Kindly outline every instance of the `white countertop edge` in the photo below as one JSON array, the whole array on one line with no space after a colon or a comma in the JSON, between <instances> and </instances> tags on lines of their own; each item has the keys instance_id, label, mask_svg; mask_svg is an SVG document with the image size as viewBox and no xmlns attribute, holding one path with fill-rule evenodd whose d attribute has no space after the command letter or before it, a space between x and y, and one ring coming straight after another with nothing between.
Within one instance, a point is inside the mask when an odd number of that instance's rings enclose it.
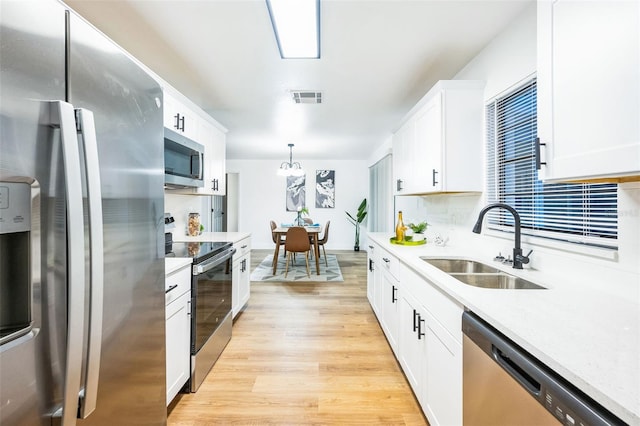
<instances>
[{"instance_id":1,"label":"white countertop edge","mask_svg":"<svg viewBox=\"0 0 640 426\"><path fill-rule=\"evenodd\" d=\"M185 267L189 266L192 262L192 258L165 258L165 275L169 275Z\"/></svg>"},{"instance_id":2,"label":"white countertop edge","mask_svg":"<svg viewBox=\"0 0 640 426\"><path fill-rule=\"evenodd\" d=\"M639 355L640 318L637 301L631 300L624 304L624 295L620 295L620 300L604 300L608 296L583 289L576 295L575 289L559 288L555 285L559 277L552 277L535 270L519 271L499 265L495 267L538 283L548 288L547 290L496 290L476 288L464 284L420 259L420 256L472 258L494 264L485 255L467 252L461 247L411 246L392 245L389 241L389 235L385 233L369 233L369 238L400 259L402 263L427 279L442 291L478 315L541 361L627 423L640 426L640 361ZM600 316L593 312L580 312L580 303L604 306ZM567 332L584 333L587 329L589 335L584 339L577 339L572 335L566 336ZM629 360L623 358L623 365L619 365L613 357L616 353L630 356ZM567 321L565 307L573 308L574 316ZM607 368L602 368L601 362L608 359ZM527 321L528 316L540 321ZM620 332L622 322L624 326L625 333ZM617 327L607 328L611 323Z\"/></svg>"}]
</instances>

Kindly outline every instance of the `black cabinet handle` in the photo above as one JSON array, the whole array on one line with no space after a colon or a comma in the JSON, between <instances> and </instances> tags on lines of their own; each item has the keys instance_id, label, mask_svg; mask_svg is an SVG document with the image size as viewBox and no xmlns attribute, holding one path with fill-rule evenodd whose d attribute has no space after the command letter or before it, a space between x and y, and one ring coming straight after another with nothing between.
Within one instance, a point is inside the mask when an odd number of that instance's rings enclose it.
<instances>
[{"instance_id":1,"label":"black cabinet handle","mask_svg":"<svg viewBox=\"0 0 640 426\"><path fill-rule=\"evenodd\" d=\"M422 330L422 325L425 321L426 320L422 319L420 315L418 313L418 339L421 340L421 338L425 336L425 334Z\"/></svg>"},{"instance_id":2,"label":"black cabinet handle","mask_svg":"<svg viewBox=\"0 0 640 426\"><path fill-rule=\"evenodd\" d=\"M397 179L396 186L396 190L399 191L403 190L403 180L399 179Z\"/></svg>"},{"instance_id":3,"label":"black cabinet handle","mask_svg":"<svg viewBox=\"0 0 640 426\"><path fill-rule=\"evenodd\" d=\"M414 309L413 310L413 332L416 332L418 329L418 323L417 319L419 316L418 312Z\"/></svg>"},{"instance_id":4,"label":"black cabinet handle","mask_svg":"<svg viewBox=\"0 0 640 426\"><path fill-rule=\"evenodd\" d=\"M435 170L437 169L432 169L432 186L436 186L439 182L436 179L436 175L439 173Z\"/></svg>"},{"instance_id":5,"label":"black cabinet handle","mask_svg":"<svg viewBox=\"0 0 640 426\"><path fill-rule=\"evenodd\" d=\"M397 300L396 293L397 289L396 287L392 285L392 303L395 303Z\"/></svg>"},{"instance_id":6,"label":"black cabinet handle","mask_svg":"<svg viewBox=\"0 0 640 426\"><path fill-rule=\"evenodd\" d=\"M382 259L385 263L389 263L390 261L390 259L386 258L382 258Z\"/></svg>"},{"instance_id":7,"label":"black cabinet handle","mask_svg":"<svg viewBox=\"0 0 640 426\"><path fill-rule=\"evenodd\" d=\"M540 142L540 137L536 138L535 149L535 154L536 170L540 170L541 169L541 165L546 165L546 162L542 162L541 159L541 153L540 146L546 146L546 144Z\"/></svg>"},{"instance_id":8,"label":"black cabinet handle","mask_svg":"<svg viewBox=\"0 0 640 426\"><path fill-rule=\"evenodd\" d=\"M369 271L372 271L373 273L374 269L373 267L374 261L371 259L369 259Z\"/></svg>"},{"instance_id":9,"label":"black cabinet handle","mask_svg":"<svg viewBox=\"0 0 640 426\"><path fill-rule=\"evenodd\" d=\"M185 132L185 118L183 115L180 119L181 125L180 130L183 132Z\"/></svg>"},{"instance_id":10,"label":"black cabinet handle","mask_svg":"<svg viewBox=\"0 0 640 426\"><path fill-rule=\"evenodd\" d=\"M176 285L172 285L165 291L165 295L166 294L170 292L176 288L178 287L177 283Z\"/></svg>"},{"instance_id":11,"label":"black cabinet handle","mask_svg":"<svg viewBox=\"0 0 640 426\"><path fill-rule=\"evenodd\" d=\"M176 124L174 125L175 129L180 130L180 115L178 112L174 117L176 120Z\"/></svg>"},{"instance_id":12,"label":"black cabinet handle","mask_svg":"<svg viewBox=\"0 0 640 426\"><path fill-rule=\"evenodd\" d=\"M218 179L213 179L212 182L212 190L217 191L219 190L219 183Z\"/></svg>"}]
</instances>

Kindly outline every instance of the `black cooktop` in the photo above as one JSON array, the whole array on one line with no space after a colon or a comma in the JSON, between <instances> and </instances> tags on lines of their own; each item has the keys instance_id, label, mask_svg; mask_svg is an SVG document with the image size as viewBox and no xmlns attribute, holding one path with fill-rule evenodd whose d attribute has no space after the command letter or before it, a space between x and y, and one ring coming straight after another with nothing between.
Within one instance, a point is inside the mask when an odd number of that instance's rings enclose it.
<instances>
[{"instance_id":1,"label":"black cooktop","mask_svg":"<svg viewBox=\"0 0 640 426\"><path fill-rule=\"evenodd\" d=\"M194 264L200 263L232 247L232 242L173 242L167 252L165 257L188 257L192 258Z\"/></svg>"}]
</instances>

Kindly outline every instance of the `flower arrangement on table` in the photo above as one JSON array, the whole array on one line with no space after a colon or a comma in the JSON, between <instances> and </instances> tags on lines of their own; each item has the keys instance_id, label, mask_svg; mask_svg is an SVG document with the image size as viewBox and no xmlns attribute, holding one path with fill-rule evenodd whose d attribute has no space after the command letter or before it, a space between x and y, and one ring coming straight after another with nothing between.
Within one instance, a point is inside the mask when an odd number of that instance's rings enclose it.
<instances>
[{"instance_id":1,"label":"flower arrangement on table","mask_svg":"<svg viewBox=\"0 0 640 426\"><path fill-rule=\"evenodd\" d=\"M299 206L297 209L297 216L294 223L295 226L304 226L305 224L304 220L302 219L302 215L308 216L309 212L307 207L303 207Z\"/></svg>"}]
</instances>

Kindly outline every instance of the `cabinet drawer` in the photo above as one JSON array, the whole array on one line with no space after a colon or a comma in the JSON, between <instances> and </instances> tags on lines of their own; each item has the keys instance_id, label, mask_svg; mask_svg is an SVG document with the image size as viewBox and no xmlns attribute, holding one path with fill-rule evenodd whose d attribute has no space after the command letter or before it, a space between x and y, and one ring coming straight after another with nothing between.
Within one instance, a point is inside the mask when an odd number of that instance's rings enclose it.
<instances>
[{"instance_id":1,"label":"cabinet drawer","mask_svg":"<svg viewBox=\"0 0 640 426\"><path fill-rule=\"evenodd\" d=\"M382 269L388 271L397 281L399 278L399 260L395 257L391 255L384 249L380 248L379 255L379 264Z\"/></svg>"},{"instance_id":2,"label":"cabinet drawer","mask_svg":"<svg viewBox=\"0 0 640 426\"><path fill-rule=\"evenodd\" d=\"M192 269L190 264L170 274L165 277L165 304L167 305L191 289L191 273Z\"/></svg>"},{"instance_id":3,"label":"cabinet drawer","mask_svg":"<svg viewBox=\"0 0 640 426\"><path fill-rule=\"evenodd\" d=\"M234 255L234 259L237 259L241 257L250 252L251 248L251 241L249 237L248 237L234 243L233 246L236 250L236 252Z\"/></svg>"},{"instance_id":4,"label":"cabinet drawer","mask_svg":"<svg viewBox=\"0 0 640 426\"><path fill-rule=\"evenodd\" d=\"M439 290L429 281L407 267L403 266L401 270L401 283L416 299L420 301L423 305L440 324L460 343L462 340L461 325L463 309L461 305Z\"/></svg>"}]
</instances>

